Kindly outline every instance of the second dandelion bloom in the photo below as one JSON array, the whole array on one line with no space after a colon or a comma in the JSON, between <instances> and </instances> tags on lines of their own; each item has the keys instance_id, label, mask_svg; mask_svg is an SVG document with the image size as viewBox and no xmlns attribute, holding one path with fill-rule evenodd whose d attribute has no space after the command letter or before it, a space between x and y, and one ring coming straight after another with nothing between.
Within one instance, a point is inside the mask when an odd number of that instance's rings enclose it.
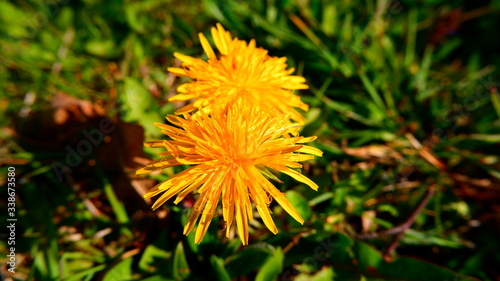
<instances>
[{"instance_id":1,"label":"second dandelion bloom","mask_svg":"<svg viewBox=\"0 0 500 281\"><path fill-rule=\"evenodd\" d=\"M278 118L260 110L239 104L224 109L213 111L210 116L201 110L196 118L172 116L166 118L175 126L156 124L172 140L159 140L146 143L149 147L166 148L165 152L159 154L165 158L155 160L136 173L147 173L182 164L193 166L154 187L144 196L147 198L162 194L153 206L154 210L171 198L177 195L174 203L179 203L188 194L195 191L200 194L191 211L183 233L188 235L199 219L195 240L199 244L206 232L221 200L223 218L226 223L227 236L232 225L236 225L242 244L248 244L248 221L253 219L254 207L269 230L274 233L279 232L271 216L269 206L272 198L298 222L303 223L302 217L279 190L268 179L277 179L268 169L274 170L286 174L316 190L316 184L296 170L302 167L298 162L308 160L323 154L320 150L304 144L316 138L298 136L298 126L290 125L289 121L282 118Z\"/></svg>"},{"instance_id":2,"label":"second dandelion bloom","mask_svg":"<svg viewBox=\"0 0 500 281\"><path fill-rule=\"evenodd\" d=\"M295 108L307 110L308 106L301 101L299 97L293 94L292 90L308 88L303 77L291 75L295 69L287 69L286 58L280 58L269 56L267 50L257 47L254 40L247 42L233 38L219 23L216 28L212 28L212 37L219 53L217 54L203 34L199 33L200 41L209 61L206 61L176 53L175 56L182 61L182 68L169 68L169 71L177 75L189 77L194 80L180 86L177 90L179 94L168 100L172 102L186 101L194 98L194 101L178 111L178 113L190 112L202 108L209 112L214 105L229 105L238 99L244 99L246 103L254 106L272 110L276 114L281 114L299 122L304 123L304 118Z\"/></svg>"}]
</instances>

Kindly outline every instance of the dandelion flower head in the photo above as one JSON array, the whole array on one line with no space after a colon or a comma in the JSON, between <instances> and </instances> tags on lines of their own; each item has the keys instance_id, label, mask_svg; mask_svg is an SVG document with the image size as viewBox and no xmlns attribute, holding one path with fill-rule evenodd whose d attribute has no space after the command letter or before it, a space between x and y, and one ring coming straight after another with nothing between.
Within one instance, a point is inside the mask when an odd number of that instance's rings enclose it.
<instances>
[{"instance_id":1,"label":"dandelion flower head","mask_svg":"<svg viewBox=\"0 0 500 281\"><path fill-rule=\"evenodd\" d=\"M209 60L207 61L175 53L175 57L182 61L182 68L173 67L168 69L171 73L192 78L193 80L177 88L178 94L168 100L172 102L186 101L192 99L196 101L178 110L177 114L194 111L200 108L208 110L215 104L228 105L238 99L243 99L247 102L259 107L274 110L276 114L288 115L293 120L303 123L304 119L296 109L308 110L308 106L301 101L299 97L293 94L292 90L308 88L303 77L290 75L294 71L293 67L287 70L286 57L280 58L269 56L267 50L256 47L255 41L246 42L235 38L219 24L211 29L212 37L220 54L216 55L206 37L200 32L199 36L202 46Z\"/></svg>"},{"instance_id":2,"label":"dandelion flower head","mask_svg":"<svg viewBox=\"0 0 500 281\"><path fill-rule=\"evenodd\" d=\"M279 171L317 190L316 184L296 170L303 166L297 162L308 160L323 154L320 150L303 144L312 141L315 137L298 137L298 126L291 126L288 120L260 112L255 108L238 105L214 111L210 115L200 110L194 119L191 114L184 117L170 115L166 118L173 126L164 124L154 123L171 139L146 142L146 146L156 148L166 148L165 152L160 153L163 158L153 161L137 172L137 174L147 173L178 165L192 165L191 167L152 188L144 197L148 198L162 194L153 205L154 210L177 194L175 205L184 199L189 193L196 191L199 195L191 211L183 234L189 234L199 219L194 242L199 243L204 236L222 198L222 213L226 226L226 236L229 236L231 226L235 224L243 244L248 244L248 221L253 220L254 206L268 229L275 234L279 232L271 217L269 206L272 198L298 222L303 223L303 219L286 198L268 179L277 179L268 169Z\"/></svg>"}]
</instances>

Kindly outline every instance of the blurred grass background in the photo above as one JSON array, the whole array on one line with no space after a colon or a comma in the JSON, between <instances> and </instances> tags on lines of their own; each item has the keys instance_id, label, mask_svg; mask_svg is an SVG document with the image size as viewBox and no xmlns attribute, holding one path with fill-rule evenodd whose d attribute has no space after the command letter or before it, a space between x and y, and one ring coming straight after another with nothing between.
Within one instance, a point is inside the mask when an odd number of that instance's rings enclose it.
<instances>
[{"instance_id":1,"label":"blurred grass background","mask_svg":"<svg viewBox=\"0 0 500 281\"><path fill-rule=\"evenodd\" d=\"M5 187L8 166L17 168L17 269L13 276L2 262L1 280L314 280L500 280L500 168L499 151L500 135L499 54L500 1L398 1L378 0L356 1L296 0L238 1L216 0L192 1L163 0L153 1L98 0L4 1L0 1L0 115L0 180ZM209 37L209 28L218 21L236 37L246 40L254 39L273 56L287 56L289 65L306 78L311 89L298 93L311 106L301 135L318 135L315 145L324 151L324 157L308 162L302 171L320 185L318 193L280 174L284 184L278 185L307 221L302 227L293 221L276 203L271 206L280 233L272 235L259 220L251 222L250 246L242 247L239 239L224 238L222 219L216 217L201 245L193 244L193 235L182 236L182 227L195 197L189 197L177 206L169 203L154 213L141 196L149 187L183 169L179 167L148 177L135 177L133 172L158 153L143 148L142 142L163 137L153 124L183 105L166 102L183 80L166 72L166 67L179 65L172 52L205 58L197 35L200 31ZM81 143L100 130L106 117L114 125L86 152ZM6 200L2 199L0 219L7 221ZM4 234L0 247L4 262L8 248ZM409 230L396 234L403 223L412 223ZM430 200L423 208L417 208L422 198ZM368 235L386 230L390 235ZM71 154L81 148L85 155Z\"/></svg>"}]
</instances>

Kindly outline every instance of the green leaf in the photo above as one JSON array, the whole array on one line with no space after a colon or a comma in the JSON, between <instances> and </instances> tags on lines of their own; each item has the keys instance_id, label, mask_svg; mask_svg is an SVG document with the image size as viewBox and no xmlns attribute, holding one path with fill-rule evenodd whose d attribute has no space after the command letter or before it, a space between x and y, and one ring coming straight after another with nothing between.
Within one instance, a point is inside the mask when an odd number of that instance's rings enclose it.
<instances>
[{"instance_id":1,"label":"green leaf","mask_svg":"<svg viewBox=\"0 0 500 281\"><path fill-rule=\"evenodd\" d=\"M134 258L130 257L126 259L121 261L109 270L106 274L103 279L103 281L122 281L131 280L132 278L132 271L131 267L132 265L133 259Z\"/></svg>"},{"instance_id":2,"label":"green leaf","mask_svg":"<svg viewBox=\"0 0 500 281\"><path fill-rule=\"evenodd\" d=\"M222 281L231 281L231 279L229 275L224 266L224 262L223 259L219 258L216 256L212 255L210 258L210 261L217 277L217 280Z\"/></svg>"},{"instance_id":3,"label":"green leaf","mask_svg":"<svg viewBox=\"0 0 500 281\"><path fill-rule=\"evenodd\" d=\"M385 105L382 99L372 83L365 73L361 72L360 71L359 76L366 90L369 94L377 106L381 116L382 115L385 114L387 110Z\"/></svg>"},{"instance_id":4,"label":"green leaf","mask_svg":"<svg viewBox=\"0 0 500 281\"><path fill-rule=\"evenodd\" d=\"M257 275L255 280L258 281L267 281L276 280L278 276L281 272L283 267L284 255L282 252L281 248L277 248L274 252L272 256L268 258L263 266L259 271Z\"/></svg>"},{"instance_id":5,"label":"green leaf","mask_svg":"<svg viewBox=\"0 0 500 281\"><path fill-rule=\"evenodd\" d=\"M57 251L55 251L51 247L43 250L39 250L34 257L34 268L39 272L43 279L41 280L53 280L57 279L58 275L58 266L56 258L58 258L53 255L57 255Z\"/></svg>"},{"instance_id":6,"label":"green leaf","mask_svg":"<svg viewBox=\"0 0 500 281\"><path fill-rule=\"evenodd\" d=\"M308 202L301 194L296 191L292 190L286 192L286 197L290 202L294 208L295 208L305 221L309 220L311 218L312 212L311 208L308 203Z\"/></svg>"},{"instance_id":7,"label":"green leaf","mask_svg":"<svg viewBox=\"0 0 500 281\"><path fill-rule=\"evenodd\" d=\"M111 39L92 39L94 40L89 40L85 45L85 50L89 53L96 56L104 58L112 58L117 56L118 55L117 48L115 42Z\"/></svg>"},{"instance_id":8,"label":"green leaf","mask_svg":"<svg viewBox=\"0 0 500 281\"><path fill-rule=\"evenodd\" d=\"M427 98L435 92L428 88L427 81L428 83L429 73L430 67L432 63L432 58L434 49L432 45L428 45L425 50L424 57L421 64L419 71L415 77L414 81L415 85L418 90L417 99L418 101L422 101Z\"/></svg>"},{"instance_id":9,"label":"green leaf","mask_svg":"<svg viewBox=\"0 0 500 281\"><path fill-rule=\"evenodd\" d=\"M395 278L399 280L417 281L440 280L454 280L458 278L460 280L476 280L472 278L460 275L445 268L429 263L415 259L403 257L396 258L391 262L386 262L378 251L363 242L355 241L351 249L355 256L354 258L356 261L354 264L357 269L365 273L366 276L385 276ZM353 264L353 260L349 259L340 259L333 255L329 257L334 261L349 264Z\"/></svg>"},{"instance_id":10,"label":"green leaf","mask_svg":"<svg viewBox=\"0 0 500 281\"><path fill-rule=\"evenodd\" d=\"M376 250L371 246L365 243L353 240L347 236L339 233L323 237L327 234L316 234L304 237L287 253L286 265L305 263L312 264L319 268L327 258L334 266L334 268L341 268L348 272L348 276L362 274L368 277L377 277L386 280L391 279L411 281L446 280L476 280L474 278L462 275L445 268L430 263L415 259L403 257L397 257L391 262L386 262L381 253Z\"/></svg>"},{"instance_id":11,"label":"green leaf","mask_svg":"<svg viewBox=\"0 0 500 281\"><path fill-rule=\"evenodd\" d=\"M152 267L154 266L155 262L155 260L160 259L166 259L171 257L171 252L168 252L160 248L153 244L147 246L139 262L139 268L144 271L152 271Z\"/></svg>"},{"instance_id":12,"label":"green leaf","mask_svg":"<svg viewBox=\"0 0 500 281\"><path fill-rule=\"evenodd\" d=\"M182 242L179 242L179 243L176 248L174 256L173 267L173 273L175 280L186 280L186 279L190 274L190 269L185 256L184 248Z\"/></svg>"},{"instance_id":13,"label":"green leaf","mask_svg":"<svg viewBox=\"0 0 500 281\"><path fill-rule=\"evenodd\" d=\"M151 94L144 87L140 82L133 78L128 77L124 79L124 91L118 96L121 103L121 109L124 121L129 122L137 122L143 127L147 136L155 136L160 134L161 130L154 126L154 122L161 122L164 120L158 113L158 108Z\"/></svg>"},{"instance_id":14,"label":"green leaf","mask_svg":"<svg viewBox=\"0 0 500 281\"><path fill-rule=\"evenodd\" d=\"M249 246L234 255L230 256L227 260L226 268L231 278L239 276L244 276L252 272L256 268L261 267L269 256L271 255L273 251L270 246L268 247L264 247L260 244L256 245Z\"/></svg>"},{"instance_id":15,"label":"green leaf","mask_svg":"<svg viewBox=\"0 0 500 281\"><path fill-rule=\"evenodd\" d=\"M338 11L335 4L334 3L330 3L328 4L327 4L323 11L323 20L321 24L321 28L324 34L328 36L332 36L335 35L335 31L339 28L337 28L338 15Z\"/></svg>"},{"instance_id":16,"label":"green leaf","mask_svg":"<svg viewBox=\"0 0 500 281\"><path fill-rule=\"evenodd\" d=\"M351 105L332 100L324 96L323 101L327 107L339 112L341 114L347 117L357 121L365 125L370 126L376 126L380 125L380 120L371 120L354 111Z\"/></svg>"},{"instance_id":17,"label":"green leaf","mask_svg":"<svg viewBox=\"0 0 500 281\"><path fill-rule=\"evenodd\" d=\"M88 278L92 278L95 274L96 273L101 271L105 269L107 265L103 264L80 272L74 274L66 278L62 279L62 281L73 281L88 280Z\"/></svg>"},{"instance_id":18,"label":"green leaf","mask_svg":"<svg viewBox=\"0 0 500 281\"><path fill-rule=\"evenodd\" d=\"M115 193L112 186L109 182L106 181L104 185L104 191L110 203L112 209L117 218L117 221L122 224L127 224L129 223L129 219L124 205L123 204L118 198Z\"/></svg>"},{"instance_id":19,"label":"green leaf","mask_svg":"<svg viewBox=\"0 0 500 281\"><path fill-rule=\"evenodd\" d=\"M113 188L113 187L100 168L97 168L97 173L101 178L103 182L104 186L104 192L106 196L117 219L121 226L120 231L124 234L128 236L132 236L132 232L129 227L129 218L123 202L119 200Z\"/></svg>"},{"instance_id":20,"label":"green leaf","mask_svg":"<svg viewBox=\"0 0 500 281\"><path fill-rule=\"evenodd\" d=\"M170 4L171 0L143 0L145 1L128 2L124 6L125 18L128 24L135 32L142 33L146 33L152 29L155 25L154 17L149 16L155 11L163 9L166 5Z\"/></svg>"},{"instance_id":21,"label":"green leaf","mask_svg":"<svg viewBox=\"0 0 500 281\"><path fill-rule=\"evenodd\" d=\"M0 9L3 13L0 13L0 22L3 27L3 32L7 33L7 36L15 38L26 37L31 36L35 32L30 24L33 16L12 4L7 1L0 1Z\"/></svg>"},{"instance_id":22,"label":"green leaf","mask_svg":"<svg viewBox=\"0 0 500 281\"><path fill-rule=\"evenodd\" d=\"M60 262L62 279L64 279L75 274L92 268L95 262L101 263L105 262L105 258L99 256L95 256L89 253L81 252L64 252L61 256Z\"/></svg>"},{"instance_id":23,"label":"green leaf","mask_svg":"<svg viewBox=\"0 0 500 281\"><path fill-rule=\"evenodd\" d=\"M404 237L401 241L407 244L420 245L435 245L443 247L456 248L460 248L465 246L458 241L447 240L437 236L422 232L416 231L409 228L405 233Z\"/></svg>"},{"instance_id":24,"label":"green leaf","mask_svg":"<svg viewBox=\"0 0 500 281\"><path fill-rule=\"evenodd\" d=\"M322 193L310 200L308 204L310 205L308 206L314 206L326 201L333 198L334 197L334 193L330 192L324 192L326 193Z\"/></svg>"},{"instance_id":25,"label":"green leaf","mask_svg":"<svg viewBox=\"0 0 500 281\"><path fill-rule=\"evenodd\" d=\"M417 9L411 9L408 14L408 23L407 42L405 56L404 63L406 67L409 67L412 62L414 61L415 55L415 46L417 30L418 20L418 14Z\"/></svg>"},{"instance_id":26,"label":"green leaf","mask_svg":"<svg viewBox=\"0 0 500 281\"><path fill-rule=\"evenodd\" d=\"M499 93L497 91L493 91L495 92L491 93L491 97L492 103L494 107L495 111L496 112L498 117L500 118L500 100Z\"/></svg>"},{"instance_id":27,"label":"green leaf","mask_svg":"<svg viewBox=\"0 0 500 281\"><path fill-rule=\"evenodd\" d=\"M165 277L161 275L154 275L156 276L152 276L144 279L141 279L141 281L173 281L173 279L165 279Z\"/></svg>"},{"instance_id":28,"label":"green leaf","mask_svg":"<svg viewBox=\"0 0 500 281\"><path fill-rule=\"evenodd\" d=\"M217 1L209 0L205 0L203 1L202 1L204 8L204 10L219 21L224 23L225 22L225 18L224 15L220 9L217 4Z\"/></svg>"},{"instance_id":29,"label":"green leaf","mask_svg":"<svg viewBox=\"0 0 500 281\"><path fill-rule=\"evenodd\" d=\"M328 267L323 269L318 272L313 276L312 276L307 280L312 281L329 281L334 280L335 275L333 269L330 267Z\"/></svg>"},{"instance_id":30,"label":"green leaf","mask_svg":"<svg viewBox=\"0 0 500 281\"><path fill-rule=\"evenodd\" d=\"M321 118L322 114L321 110L318 108L311 108L306 114L306 124L310 124L312 123L320 118Z\"/></svg>"}]
</instances>

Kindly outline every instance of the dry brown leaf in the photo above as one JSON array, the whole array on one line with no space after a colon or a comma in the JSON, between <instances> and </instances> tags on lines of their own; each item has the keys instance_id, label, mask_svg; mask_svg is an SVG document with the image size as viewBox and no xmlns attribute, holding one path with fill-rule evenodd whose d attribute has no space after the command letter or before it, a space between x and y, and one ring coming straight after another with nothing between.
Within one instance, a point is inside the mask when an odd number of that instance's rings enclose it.
<instances>
[{"instance_id":1,"label":"dry brown leaf","mask_svg":"<svg viewBox=\"0 0 500 281\"><path fill-rule=\"evenodd\" d=\"M394 160L398 160L402 158L402 156L392 148L386 145L370 145L362 147L354 148L344 147L343 149L345 153L349 155L354 156L365 159L371 159L376 160L379 162L388 162Z\"/></svg>"}]
</instances>

